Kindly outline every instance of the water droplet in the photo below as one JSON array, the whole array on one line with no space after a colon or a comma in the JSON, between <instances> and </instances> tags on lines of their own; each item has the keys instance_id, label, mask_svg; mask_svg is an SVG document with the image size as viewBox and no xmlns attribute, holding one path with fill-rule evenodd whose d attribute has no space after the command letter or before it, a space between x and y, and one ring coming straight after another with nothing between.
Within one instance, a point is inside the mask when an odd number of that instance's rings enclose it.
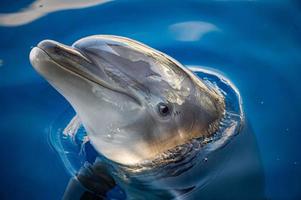
<instances>
[{"instance_id":1,"label":"water droplet","mask_svg":"<svg viewBox=\"0 0 301 200\"><path fill-rule=\"evenodd\" d=\"M207 156L206 158L205 156L204 161L207 162L208 160Z\"/></svg>"},{"instance_id":2,"label":"water droplet","mask_svg":"<svg viewBox=\"0 0 301 200\"><path fill-rule=\"evenodd\" d=\"M260 104L263 105L264 103L264 101L261 101Z\"/></svg>"},{"instance_id":3,"label":"water droplet","mask_svg":"<svg viewBox=\"0 0 301 200\"><path fill-rule=\"evenodd\" d=\"M294 161L293 164L296 165L299 163L296 161Z\"/></svg>"}]
</instances>

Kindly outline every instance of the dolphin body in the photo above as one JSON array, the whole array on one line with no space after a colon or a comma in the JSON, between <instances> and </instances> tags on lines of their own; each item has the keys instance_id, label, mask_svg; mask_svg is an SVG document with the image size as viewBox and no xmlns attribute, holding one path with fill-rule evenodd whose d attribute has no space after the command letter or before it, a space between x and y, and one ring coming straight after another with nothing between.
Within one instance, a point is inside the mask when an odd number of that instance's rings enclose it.
<instances>
[{"instance_id":1,"label":"dolphin body","mask_svg":"<svg viewBox=\"0 0 301 200\"><path fill-rule=\"evenodd\" d=\"M97 35L84 38L77 41L70 47L51 40L45 40L39 43L30 53L30 60L35 69L71 103L87 133L90 142L94 149L109 162L97 161L82 173L78 174L77 180L89 191L99 196L103 195L106 190L111 189L117 184L125 191L128 199L221 199L263 199L263 173L255 139L249 126L245 124L243 114L240 109L237 115L242 126L232 123L227 128L221 128L232 115L226 110L231 107L221 91L199 78L195 74L167 55L138 42L127 38L107 35ZM107 187L99 192L100 182ZM77 199L67 194L65 199ZM113 165L112 173L107 169ZM68 187L67 193L73 190ZM92 173L85 175L87 170Z\"/></svg>"}]
</instances>

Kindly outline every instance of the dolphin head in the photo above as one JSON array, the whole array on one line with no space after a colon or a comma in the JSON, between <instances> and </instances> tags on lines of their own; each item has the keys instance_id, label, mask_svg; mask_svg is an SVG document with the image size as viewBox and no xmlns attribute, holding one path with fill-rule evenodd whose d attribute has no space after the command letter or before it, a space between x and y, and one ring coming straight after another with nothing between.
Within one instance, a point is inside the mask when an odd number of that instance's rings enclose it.
<instances>
[{"instance_id":1,"label":"dolphin head","mask_svg":"<svg viewBox=\"0 0 301 200\"><path fill-rule=\"evenodd\" d=\"M158 155L172 148L185 143L194 138L211 136L216 130L224 112L224 101L221 95L207 85L179 63L165 54L133 40L121 37L113 36L98 35L84 38L77 41L70 47L51 40L45 40L39 43L37 47L33 48L30 54L30 60L35 69L55 88L68 100L77 113L85 128L91 143L97 151L109 159L122 164L130 165L154 158Z\"/></svg>"}]
</instances>

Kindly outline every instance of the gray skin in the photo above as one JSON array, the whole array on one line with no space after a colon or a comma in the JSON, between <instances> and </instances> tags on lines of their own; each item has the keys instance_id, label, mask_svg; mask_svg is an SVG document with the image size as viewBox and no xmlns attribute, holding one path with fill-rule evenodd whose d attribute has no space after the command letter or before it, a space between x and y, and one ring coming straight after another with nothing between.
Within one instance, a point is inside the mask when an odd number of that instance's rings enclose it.
<instances>
[{"instance_id":1,"label":"gray skin","mask_svg":"<svg viewBox=\"0 0 301 200\"><path fill-rule=\"evenodd\" d=\"M35 69L55 88L68 100L75 110L87 132L90 141L96 150L110 160L121 164L132 165L153 159L164 152L178 145L184 144L193 138L205 137L209 136L215 132L224 113L224 99L217 91L208 87L190 71L186 69L179 63L165 54L133 40L115 36L97 35L84 38L76 42L70 47L51 40L45 40L39 43L37 47L33 48L30 54L30 60Z\"/></svg>"},{"instance_id":2,"label":"gray skin","mask_svg":"<svg viewBox=\"0 0 301 200\"><path fill-rule=\"evenodd\" d=\"M99 197L118 184L125 190L128 199L253 199L264 199L264 183L261 163L255 138L249 125L245 124L234 138L226 138L227 133L219 140L212 142L198 150L198 156L193 158L194 150L183 155L179 158L174 157L178 153L171 154L172 158L166 168L160 164L164 158L165 153L175 149L180 145L191 145L194 138L201 138L203 142L220 130L220 126L226 113L225 97L217 90L207 85L179 63L165 54L140 43L126 38L114 36L97 35L81 39L70 46L47 40L41 42L30 52L30 60L35 69L68 100L75 110L86 130L91 143L95 150L110 160L129 169L124 171L122 166L116 176L105 170L103 162L95 162L88 171L83 168L83 173L79 172L77 177L71 180L64 196L65 200L85 199L82 194L87 195L87 188ZM135 166L144 166L145 162L147 167L152 166L150 170L136 170ZM221 145L220 141L229 140L226 145ZM149 161L156 165L148 165Z\"/></svg>"}]
</instances>

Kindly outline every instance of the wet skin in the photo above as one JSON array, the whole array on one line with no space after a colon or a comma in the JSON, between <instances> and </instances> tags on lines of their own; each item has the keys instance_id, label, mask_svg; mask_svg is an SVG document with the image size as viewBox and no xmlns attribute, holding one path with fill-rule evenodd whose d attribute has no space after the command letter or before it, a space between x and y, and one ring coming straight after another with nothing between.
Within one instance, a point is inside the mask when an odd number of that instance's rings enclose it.
<instances>
[{"instance_id":1,"label":"wet skin","mask_svg":"<svg viewBox=\"0 0 301 200\"><path fill-rule=\"evenodd\" d=\"M42 41L30 52L30 60L35 69L68 100L75 110L87 131L90 141L97 151L109 159L122 164L130 165L153 159L157 156L171 148L186 143L193 138L205 137L209 136L217 130L219 122L224 113L224 101L222 96L215 90L207 86L191 72L176 61L163 53L130 39L114 36L91 36L75 42L71 47L49 40Z\"/></svg>"}]
</instances>

